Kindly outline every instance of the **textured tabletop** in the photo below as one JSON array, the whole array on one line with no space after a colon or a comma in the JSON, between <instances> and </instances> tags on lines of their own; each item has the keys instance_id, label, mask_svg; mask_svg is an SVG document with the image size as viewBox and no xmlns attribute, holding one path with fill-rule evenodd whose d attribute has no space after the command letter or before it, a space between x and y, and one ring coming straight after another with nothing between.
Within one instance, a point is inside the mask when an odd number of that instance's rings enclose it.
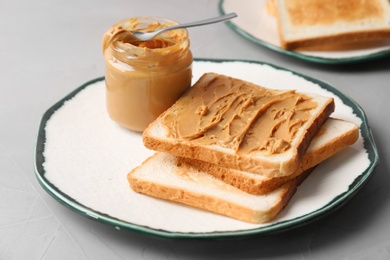
<instances>
[{"instance_id":1,"label":"textured tabletop","mask_svg":"<svg viewBox=\"0 0 390 260\"><path fill-rule=\"evenodd\" d=\"M329 83L357 102L365 112L378 148L380 163L367 183L356 195L338 210L310 224L281 233L234 239L208 240L162 238L129 230L119 230L81 215L58 202L43 189L36 177L34 165L35 148L40 121L43 115L52 105L89 80L104 76L104 65L101 47L102 34L114 23L125 18L143 15L161 16L185 22L219 15L218 1L197 0L133 1L112 1L3 1L0 5L0 200L0 259L261 259L390 259L390 226L388 222L390 214L390 166L390 144L388 115L390 111L390 57L352 64L323 64L310 62L275 52L246 39L224 24L189 29L193 56L199 58L234 59L259 61L274 64Z\"/></svg>"}]
</instances>

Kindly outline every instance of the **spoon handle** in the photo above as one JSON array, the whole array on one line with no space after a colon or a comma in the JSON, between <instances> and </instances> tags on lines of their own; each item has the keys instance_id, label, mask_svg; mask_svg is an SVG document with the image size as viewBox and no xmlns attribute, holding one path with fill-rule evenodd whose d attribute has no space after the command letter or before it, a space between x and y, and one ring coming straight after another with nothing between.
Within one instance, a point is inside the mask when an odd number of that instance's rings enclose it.
<instances>
[{"instance_id":1,"label":"spoon handle","mask_svg":"<svg viewBox=\"0 0 390 260\"><path fill-rule=\"evenodd\" d=\"M229 20L238 16L237 15L235 12L231 13L216 17L203 20L194 22L180 24L172 27L181 28L185 27L186 28L191 27L198 26L215 23L224 21Z\"/></svg>"},{"instance_id":2,"label":"spoon handle","mask_svg":"<svg viewBox=\"0 0 390 260\"><path fill-rule=\"evenodd\" d=\"M136 31L132 32L132 33L134 37L133 41L137 41L141 42L144 41L148 41L155 37L161 33L166 31L175 29L192 27L215 23L224 21L237 17L237 13L230 13L218 17L212 18L207 19L195 22L185 23L167 27L151 32L138 32Z\"/></svg>"},{"instance_id":3,"label":"spoon handle","mask_svg":"<svg viewBox=\"0 0 390 260\"><path fill-rule=\"evenodd\" d=\"M161 31L170 30L175 29L192 27L210 24L224 21L229 20L238 16L237 15L235 12L231 13L216 17L198 21L180 24L162 29Z\"/></svg>"}]
</instances>

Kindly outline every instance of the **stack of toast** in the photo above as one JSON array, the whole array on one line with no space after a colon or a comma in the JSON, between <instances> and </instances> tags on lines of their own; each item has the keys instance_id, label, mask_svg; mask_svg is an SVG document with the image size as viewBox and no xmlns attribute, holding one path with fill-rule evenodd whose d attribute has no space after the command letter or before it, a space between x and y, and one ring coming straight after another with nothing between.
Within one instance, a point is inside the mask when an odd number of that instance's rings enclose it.
<instances>
[{"instance_id":1,"label":"stack of toast","mask_svg":"<svg viewBox=\"0 0 390 260\"><path fill-rule=\"evenodd\" d=\"M390 39L390 1L386 0L372 0L368 1L360 0L268 0L266 7L268 12L276 16L278 25L281 46L286 49L304 49L319 46L339 46L343 44L372 41L377 40Z\"/></svg>"},{"instance_id":2,"label":"stack of toast","mask_svg":"<svg viewBox=\"0 0 390 260\"><path fill-rule=\"evenodd\" d=\"M272 221L288 203L298 187L305 179L313 168L320 163L356 141L359 135L358 126L347 121L330 117L335 107L333 98L310 93L300 93L294 90L276 90L263 87L238 79L214 73L205 73L178 101L155 120L143 133L143 142L146 147L157 152L130 172L127 177L131 187L134 191L155 197L181 203L251 223L262 223Z\"/></svg>"}]
</instances>

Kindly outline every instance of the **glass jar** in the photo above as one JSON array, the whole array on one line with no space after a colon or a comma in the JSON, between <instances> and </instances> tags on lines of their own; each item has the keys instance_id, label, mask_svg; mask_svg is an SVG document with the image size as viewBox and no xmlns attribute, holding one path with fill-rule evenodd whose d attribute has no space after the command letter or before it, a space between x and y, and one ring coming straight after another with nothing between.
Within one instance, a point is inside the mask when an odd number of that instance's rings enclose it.
<instances>
[{"instance_id":1,"label":"glass jar","mask_svg":"<svg viewBox=\"0 0 390 260\"><path fill-rule=\"evenodd\" d=\"M181 29L168 31L147 42L135 42L131 31L152 31L156 29L177 24L176 22L164 18L150 17L137 17L124 20L113 25L105 34L103 38L103 51L106 68L105 78L106 86L106 103L108 113L112 120L129 129L136 131L142 131L155 119L168 108L191 86L192 70L192 55L190 49L190 43L187 30Z\"/></svg>"}]
</instances>

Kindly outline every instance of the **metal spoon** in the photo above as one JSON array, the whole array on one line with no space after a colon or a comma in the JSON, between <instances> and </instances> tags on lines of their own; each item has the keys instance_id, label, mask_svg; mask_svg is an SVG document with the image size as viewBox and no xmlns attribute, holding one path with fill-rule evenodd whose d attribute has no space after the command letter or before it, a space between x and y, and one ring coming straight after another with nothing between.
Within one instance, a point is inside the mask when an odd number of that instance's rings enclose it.
<instances>
[{"instance_id":1,"label":"metal spoon","mask_svg":"<svg viewBox=\"0 0 390 260\"><path fill-rule=\"evenodd\" d=\"M132 32L132 33L134 37L134 41L138 41L140 42L144 41L148 41L152 39L163 32L175 29L192 27L210 24L224 21L237 17L237 13L230 13L217 17L203 20L195 22L185 23L160 29L152 32L142 32L136 31Z\"/></svg>"}]
</instances>

